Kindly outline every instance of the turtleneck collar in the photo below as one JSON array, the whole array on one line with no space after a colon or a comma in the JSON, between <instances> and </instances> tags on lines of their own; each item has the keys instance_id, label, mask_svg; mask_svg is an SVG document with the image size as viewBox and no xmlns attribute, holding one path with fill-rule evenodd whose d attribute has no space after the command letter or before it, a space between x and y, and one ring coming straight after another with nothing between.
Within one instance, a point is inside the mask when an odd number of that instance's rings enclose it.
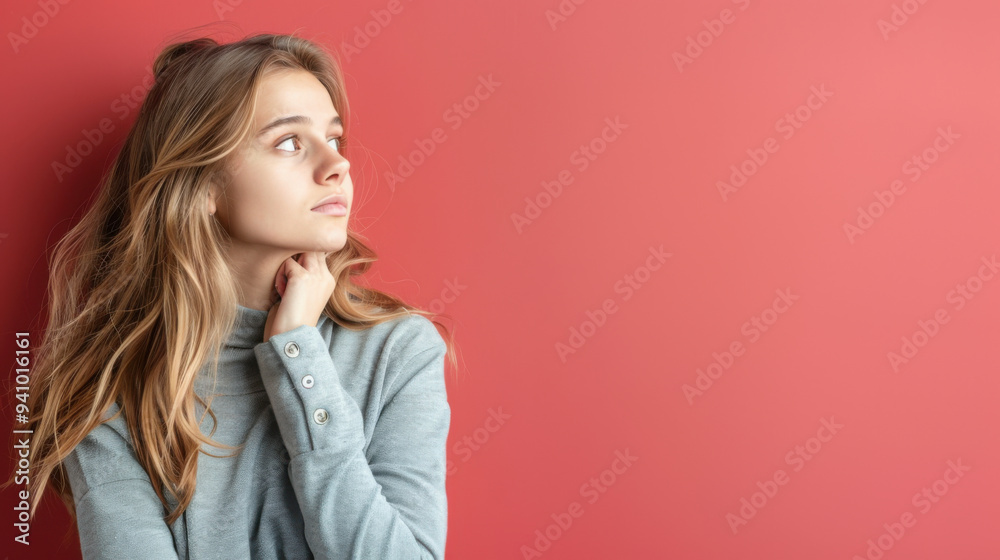
<instances>
[{"instance_id":1,"label":"turtleneck collar","mask_svg":"<svg viewBox=\"0 0 1000 560\"><path fill-rule=\"evenodd\" d=\"M207 365L202 368L195 380L195 391L202 395L212 392L230 395L240 395L264 390L253 349L263 341L268 311L248 308L238 304L236 318L232 332L220 351L218 379L213 392L207 371ZM321 326L328 318L322 314L317 325Z\"/></svg>"},{"instance_id":2,"label":"turtleneck collar","mask_svg":"<svg viewBox=\"0 0 1000 560\"><path fill-rule=\"evenodd\" d=\"M210 381L207 362L196 378L194 388L199 395L205 397L209 394L238 395L263 391L264 387L256 365L256 358L252 348L263 342L264 332L268 311L253 309L238 305L236 318L232 332L220 350L218 378L214 386Z\"/></svg>"},{"instance_id":3,"label":"turtleneck collar","mask_svg":"<svg viewBox=\"0 0 1000 560\"><path fill-rule=\"evenodd\" d=\"M268 311L249 308L239 305L234 329L227 342L227 345L238 348L251 349L255 346L263 341L266 319L267 321Z\"/></svg>"}]
</instances>

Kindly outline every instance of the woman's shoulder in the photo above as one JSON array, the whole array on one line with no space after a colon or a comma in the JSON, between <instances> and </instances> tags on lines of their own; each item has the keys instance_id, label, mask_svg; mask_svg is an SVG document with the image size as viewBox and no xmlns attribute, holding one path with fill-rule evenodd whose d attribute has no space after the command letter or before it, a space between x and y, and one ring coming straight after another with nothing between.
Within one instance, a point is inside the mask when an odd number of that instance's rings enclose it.
<instances>
[{"instance_id":1,"label":"woman's shoulder","mask_svg":"<svg viewBox=\"0 0 1000 560\"><path fill-rule=\"evenodd\" d=\"M420 351L436 347L444 347L444 341L434 323L424 315L409 312L408 316L396 317L384 323L387 332L386 341L395 345L408 346Z\"/></svg>"},{"instance_id":2,"label":"woman's shoulder","mask_svg":"<svg viewBox=\"0 0 1000 560\"><path fill-rule=\"evenodd\" d=\"M106 409L101 418L101 422L94 427L78 445L98 446L107 450L115 449L122 453L131 451L132 442L127 422L118 402L112 402Z\"/></svg>"},{"instance_id":3,"label":"woman's shoulder","mask_svg":"<svg viewBox=\"0 0 1000 560\"><path fill-rule=\"evenodd\" d=\"M117 402L110 405L102 416L101 420L73 449L65 462L72 489L76 500L81 499L91 488L126 479L143 478L144 472L138 464L126 421Z\"/></svg>"},{"instance_id":4,"label":"woman's shoulder","mask_svg":"<svg viewBox=\"0 0 1000 560\"><path fill-rule=\"evenodd\" d=\"M325 338L333 343L340 341L379 347L390 352L410 351L419 352L433 348L445 348L445 342L434 323L424 315L410 312L406 315L397 316L361 329L351 329L341 326L324 315L318 327Z\"/></svg>"},{"instance_id":5,"label":"woman's shoulder","mask_svg":"<svg viewBox=\"0 0 1000 560\"><path fill-rule=\"evenodd\" d=\"M395 317L366 328L356 330L343 327L328 319L318 325L320 332L330 345L331 355L347 367L361 371L381 372L388 376L399 375L417 356L444 355L447 350L446 343L433 322L423 315L411 313L406 315Z\"/></svg>"}]
</instances>

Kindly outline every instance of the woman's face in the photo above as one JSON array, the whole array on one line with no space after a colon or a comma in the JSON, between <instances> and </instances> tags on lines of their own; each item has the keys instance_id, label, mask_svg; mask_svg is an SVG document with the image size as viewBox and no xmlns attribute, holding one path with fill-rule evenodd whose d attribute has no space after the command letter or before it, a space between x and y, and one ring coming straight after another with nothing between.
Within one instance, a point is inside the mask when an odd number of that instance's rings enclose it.
<instances>
[{"instance_id":1,"label":"woman's face","mask_svg":"<svg viewBox=\"0 0 1000 560\"><path fill-rule=\"evenodd\" d=\"M269 74L262 80L254 116L254 128L248 143L232 154L227 164L232 180L209 205L244 257L262 258L269 253L282 252L285 258L299 252L310 251L337 252L346 244L349 211L352 207L353 190L348 161L337 151L343 129L328 92L314 76L303 70L282 69ZM326 207L326 213L314 210L325 200L336 195L342 196L345 211Z\"/></svg>"}]
</instances>

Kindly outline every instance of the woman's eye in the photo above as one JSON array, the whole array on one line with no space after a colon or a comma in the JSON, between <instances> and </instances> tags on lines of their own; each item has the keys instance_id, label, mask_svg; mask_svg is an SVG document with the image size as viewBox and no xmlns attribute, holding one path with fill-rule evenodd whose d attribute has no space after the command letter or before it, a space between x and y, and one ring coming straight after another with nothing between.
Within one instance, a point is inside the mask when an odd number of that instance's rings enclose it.
<instances>
[{"instance_id":1,"label":"woman's eye","mask_svg":"<svg viewBox=\"0 0 1000 560\"><path fill-rule=\"evenodd\" d=\"M292 136L280 142L275 147L282 151L293 152L299 149L298 142L298 137ZM344 137L330 138L327 142L336 142L333 146L340 152L346 140Z\"/></svg>"},{"instance_id":2,"label":"woman's eye","mask_svg":"<svg viewBox=\"0 0 1000 560\"><path fill-rule=\"evenodd\" d=\"M297 139L294 137L289 137L281 142L276 146L279 150L292 152L295 151L294 142ZM286 149L280 147L285 145L291 143L292 149Z\"/></svg>"}]
</instances>

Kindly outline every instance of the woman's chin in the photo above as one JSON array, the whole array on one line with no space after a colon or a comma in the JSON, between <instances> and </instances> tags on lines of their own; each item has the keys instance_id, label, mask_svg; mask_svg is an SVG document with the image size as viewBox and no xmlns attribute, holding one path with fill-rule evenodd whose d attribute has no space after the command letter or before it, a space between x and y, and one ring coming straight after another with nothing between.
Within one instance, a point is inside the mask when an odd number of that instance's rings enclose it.
<instances>
[{"instance_id":1,"label":"woman's chin","mask_svg":"<svg viewBox=\"0 0 1000 560\"><path fill-rule=\"evenodd\" d=\"M330 239L319 248L316 250L328 253L335 253L341 251L346 246L347 240L346 233L338 239Z\"/></svg>"}]
</instances>

